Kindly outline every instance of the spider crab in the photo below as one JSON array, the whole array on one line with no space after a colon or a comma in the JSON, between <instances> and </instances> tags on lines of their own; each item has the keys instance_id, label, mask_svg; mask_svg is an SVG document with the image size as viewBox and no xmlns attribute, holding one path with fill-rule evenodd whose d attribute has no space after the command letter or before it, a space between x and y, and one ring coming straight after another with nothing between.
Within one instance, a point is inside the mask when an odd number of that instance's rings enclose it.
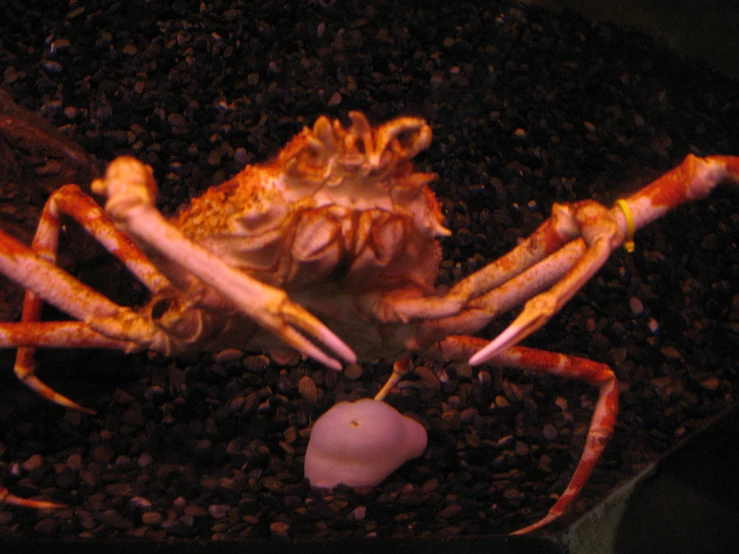
<instances>
[{"instance_id":1,"label":"spider crab","mask_svg":"<svg viewBox=\"0 0 739 554\"><path fill-rule=\"evenodd\" d=\"M0 233L0 271L27 290L20 323L0 323L0 347L19 349L14 369L19 379L41 395L64 407L88 410L50 389L33 374L33 354L36 347L101 348L154 351L170 356L194 351L294 349L336 370L343 363L380 358L396 360L393 374L376 397L382 400L407 370L410 351L447 359L520 368L581 380L598 388L599 394L582 457L566 490L543 519L518 532L532 531L554 520L570 506L590 476L613 431L618 405L618 383L610 367L590 360L517 346L519 342L545 324L635 231L684 202L705 196L723 180L739 182L739 156L687 157L680 166L610 209L592 200L554 205L551 217L509 253L457 283L445 293L434 290L441 253L438 239L448 234L438 202L428 185L437 176L416 171L411 159L430 144L432 132L425 119L403 116L372 128L364 115L353 111L349 128L322 116L298 134L270 163L250 166L225 183L208 190L169 221L155 209L156 188L151 169L130 156L113 160L103 178L93 181L92 191L107 197L104 211L76 185L66 185L49 197L30 248ZM150 300L138 310L119 306L58 268L55 263L62 214L70 216L117 258L151 291ZM499 314L525 302L519 317L492 343L472 336ZM74 321L40 322L41 302L49 302L72 317ZM55 504L17 498L0 486L0 500L30 507L51 507Z\"/></svg>"}]
</instances>

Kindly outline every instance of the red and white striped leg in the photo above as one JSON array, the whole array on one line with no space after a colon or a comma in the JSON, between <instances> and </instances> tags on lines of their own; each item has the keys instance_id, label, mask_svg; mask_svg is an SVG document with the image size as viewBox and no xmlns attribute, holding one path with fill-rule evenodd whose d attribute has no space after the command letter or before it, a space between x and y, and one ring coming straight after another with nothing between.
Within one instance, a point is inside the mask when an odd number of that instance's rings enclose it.
<instances>
[{"instance_id":1,"label":"red and white striped leg","mask_svg":"<svg viewBox=\"0 0 739 554\"><path fill-rule=\"evenodd\" d=\"M582 381L598 387L599 393L592 420L589 428L583 453L569 484L545 517L533 524L512 534L524 534L540 528L555 520L568 510L588 480L603 452L613 432L618 411L618 383L614 373L607 365L582 358L523 347L511 347L488 362L496 366L520 368ZM464 361L487 344L486 340L464 336L452 336L437 344L437 351L446 359Z\"/></svg>"}]
</instances>

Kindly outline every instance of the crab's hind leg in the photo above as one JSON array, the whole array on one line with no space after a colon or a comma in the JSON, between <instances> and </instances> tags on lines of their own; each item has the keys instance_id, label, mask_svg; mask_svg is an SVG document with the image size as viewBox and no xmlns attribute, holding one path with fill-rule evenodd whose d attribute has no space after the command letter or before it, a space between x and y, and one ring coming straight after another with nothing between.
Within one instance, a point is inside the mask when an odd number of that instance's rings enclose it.
<instances>
[{"instance_id":1,"label":"crab's hind leg","mask_svg":"<svg viewBox=\"0 0 739 554\"><path fill-rule=\"evenodd\" d=\"M618 382L611 368L604 364L582 358L523 347L512 347L488 361L495 366L519 368L562 377L579 380L598 387L599 394L581 458L569 483L557 501L542 519L514 533L523 534L540 528L552 522L566 512L577 497L588 480L603 452L613 432L618 411ZM436 344L436 350L446 359L451 360L464 361L487 344L486 340L465 336L452 336Z\"/></svg>"},{"instance_id":2,"label":"crab's hind leg","mask_svg":"<svg viewBox=\"0 0 739 554\"><path fill-rule=\"evenodd\" d=\"M32 254L4 233L0 237L0 253L5 256L4 273L24 286L37 270L49 274L48 288L63 287L64 283L72 286L70 290L79 292L80 288L75 285L76 281L60 270L50 271L42 260L52 264L56 262L61 224L61 215L67 215L76 221L108 250L117 257L153 292L160 290L167 285L167 281L140 252L129 237L117 230L101 208L76 185L66 185L50 196L42 212L39 224L31 246ZM91 411L56 392L38 379L34 373L34 359L35 347L51 341L57 346L65 346L64 340L89 347L131 348L128 342L108 339L79 323L72 334L69 333L69 326L65 327L67 333L62 332L60 327L44 327L42 335L34 324L39 321L43 302L42 298L29 287L25 294L20 324L0 324L0 344L6 347L18 346L14 370L17 377L30 388L42 396L62 406L90 413ZM96 305L97 311L116 312L116 307L97 293L85 289L84 297ZM52 302L68 313L73 313L56 302ZM84 316L93 316L91 312L82 309ZM73 303L68 296L64 302ZM11 340L11 331L15 340ZM63 293L56 296L64 297Z\"/></svg>"}]
</instances>

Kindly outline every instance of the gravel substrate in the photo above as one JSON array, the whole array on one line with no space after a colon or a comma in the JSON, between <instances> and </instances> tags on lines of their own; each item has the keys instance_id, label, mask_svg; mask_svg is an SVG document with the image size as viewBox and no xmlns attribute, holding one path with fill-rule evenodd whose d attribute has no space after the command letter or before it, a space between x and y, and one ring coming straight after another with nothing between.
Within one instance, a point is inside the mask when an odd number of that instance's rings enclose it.
<instances>
[{"instance_id":1,"label":"gravel substrate","mask_svg":"<svg viewBox=\"0 0 739 554\"><path fill-rule=\"evenodd\" d=\"M161 208L168 213L201 190L272 154L320 113L344 118L349 110L362 110L375 123L402 114L422 114L432 125L436 139L418 163L440 175L435 187L454 235L443 241L445 259L438 282L447 285L509 250L550 214L552 202L591 198L609 203L679 163L686 154L739 154L737 83L671 56L646 36L560 14L498 2L388 2L212 2L152 1L26 2L10 0L0 10L2 86L25 108L40 112L102 162L130 152L152 165L161 187ZM168 539L430 537L505 534L541 518L565 486L579 458L595 400L594 390L582 384L523 373L414 361L419 372L388 402L417 416L430 432L426 453L373 489L310 490L301 469L311 422L336 401L373 396L390 373L390 360L350 368L344 376L305 361L282 368L260 354L224 353L187 361L91 352L42 353L37 357L43 379L99 413L93 416L62 410L27 392L12 376L12 351L0 354L0 482L21 497L40 495L71 505L68 509L39 512L0 506L0 538L65 537ZM621 380L621 409L614 437L574 510L557 525L570 523L616 487L734 402L739 355L739 220L736 191L723 186L708 200L681 208L637 234L635 253L616 252L600 273L527 345L588 357L611 365ZM75 269L124 303L132 300L120 290L140 291L113 265L97 271L87 263ZM3 313L17 317L19 294L4 293ZM509 321L506 317L485 332L492 337ZM76 254L71 248L63 258L70 265Z\"/></svg>"}]
</instances>

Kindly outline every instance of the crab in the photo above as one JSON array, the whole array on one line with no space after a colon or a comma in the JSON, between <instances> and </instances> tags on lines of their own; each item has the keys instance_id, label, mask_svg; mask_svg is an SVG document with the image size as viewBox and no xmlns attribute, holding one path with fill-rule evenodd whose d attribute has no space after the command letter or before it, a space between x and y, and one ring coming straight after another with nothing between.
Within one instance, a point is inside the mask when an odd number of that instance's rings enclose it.
<instances>
[{"instance_id":1,"label":"crab","mask_svg":"<svg viewBox=\"0 0 739 554\"><path fill-rule=\"evenodd\" d=\"M591 200L553 205L551 217L510 252L443 291L434 289L442 256L439 239L448 235L439 203L429 186L437 175L416 171L412 159L432 142L432 128L420 117L400 117L374 127L361 112L351 112L349 126L322 116L292 139L271 162L247 167L231 179L206 191L169 220L154 207L157 189L151 168L129 156L112 160L104 176L92 182L92 191L107 198L104 210L76 185L65 185L48 198L30 249L4 233L0 233L0 271L27 290L20 323L0 323L0 347L18 349L14 370L19 379L38 394L64 407L91 412L43 383L34 373L34 349L42 347L99 348L155 352L170 356L231 348L272 353L296 351L338 371L344 363L382 359L394 360L393 373L375 399L384 399L409 369L411 352L446 360L518 368L584 381L599 390L582 457L568 485L545 517L517 533L538 529L562 516L585 485L612 434L618 411L618 382L608 365L586 359L517 345L542 326L600 269L614 249L630 242L635 231L682 203L706 196L722 181L739 182L739 156L687 157L677 168L610 208ZM55 266L62 214L72 218L125 265L152 294L138 310L118 305ZM523 309L506 330L491 342L472 336L500 314L523 304ZM17 498L0 486L0 501L38 508L59 506L55 503ZM71 315L72 321L39 321L43 301Z\"/></svg>"}]
</instances>

